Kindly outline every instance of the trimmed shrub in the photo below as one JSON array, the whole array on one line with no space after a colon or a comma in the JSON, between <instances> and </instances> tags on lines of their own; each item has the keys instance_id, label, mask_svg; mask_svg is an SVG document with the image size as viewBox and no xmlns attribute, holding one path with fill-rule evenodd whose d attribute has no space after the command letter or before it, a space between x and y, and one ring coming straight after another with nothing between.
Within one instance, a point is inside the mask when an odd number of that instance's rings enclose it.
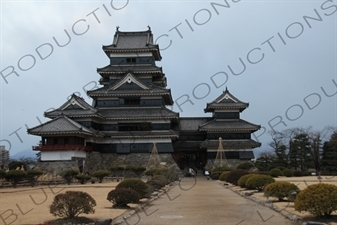
<instances>
[{"instance_id":1,"label":"trimmed shrub","mask_svg":"<svg viewBox=\"0 0 337 225\"><path fill-rule=\"evenodd\" d=\"M290 177L294 176L293 175L293 171L289 169L284 169L283 172L283 176Z\"/></svg>"},{"instance_id":2,"label":"trimmed shrub","mask_svg":"<svg viewBox=\"0 0 337 225\"><path fill-rule=\"evenodd\" d=\"M155 175L166 175L169 171L169 169L165 168L159 168L157 169L156 170Z\"/></svg>"},{"instance_id":3,"label":"trimmed shrub","mask_svg":"<svg viewBox=\"0 0 337 225\"><path fill-rule=\"evenodd\" d=\"M165 175L169 182L173 182L179 180L179 178L178 173L172 170L168 170L166 174L167 175Z\"/></svg>"},{"instance_id":4,"label":"trimmed shrub","mask_svg":"<svg viewBox=\"0 0 337 225\"><path fill-rule=\"evenodd\" d=\"M91 179L91 176L83 174L78 174L80 175L76 175L75 178L82 184L87 183L85 182Z\"/></svg>"},{"instance_id":5,"label":"trimmed shrub","mask_svg":"<svg viewBox=\"0 0 337 225\"><path fill-rule=\"evenodd\" d=\"M159 170L160 169L154 168L147 170L143 173L148 176L152 176L156 174Z\"/></svg>"},{"instance_id":6,"label":"trimmed shrub","mask_svg":"<svg viewBox=\"0 0 337 225\"><path fill-rule=\"evenodd\" d=\"M28 170L26 171L28 179L30 183L31 187L34 187L38 178L43 174L43 172L39 170Z\"/></svg>"},{"instance_id":7,"label":"trimmed shrub","mask_svg":"<svg viewBox=\"0 0 337 225\"><path fill-rule=\"evenodd\" d=\"M167 178L163 175L157 175L153 176L151 180L156 181L157 179L159 183L160 181L163 185L164 186L168 184L169 184L169 182Z\"/></svg>"},{"instance_id":8,"label":"trimmed shrub","mask_svg":"<svg viewBox=\"0 0 337 225\"><path fill-rule=\"evenodd\" d=\"M120 177L124 175L125 171L126 168L122 166L114 166L110 168L111 173L112 171L112 176L115 176Z\"/></svg>"},{"instance_id":9,"label":"trimmed shrub","mask_svg":"<svg viewBox=\"0 0 337 225\"><path fill-rule=\"evenodd\" d=\"M10 179L11 183L15 189L19 181L23 180L27 175L28 174L24 171L18 170L9 170L6 174L6 179Z\"/></svg>"},{"instance_id":10,"label":"trimmed shrub","mask_svg":"<svg viewBox=\"0 0 337 225\"><path fill-rule=\"evenodd\" d=\"M107 170L99 170L94 172L90 175L93 177L97 177L95 178L99 179L99 183L102 183L104 177L108 176L108 174L109 176L111 172Z\"/></svg>"},{"instance_id":11,"label":"trimmed shrub","mask_svg":"<svg viewBox=\"0 0 337 225\"><path fill-rule=\"evenodd\" d=\"M220 173L221 174L223 172L232 170L228 167L226 166L222 166L224 167L216 167L211 170L211 173Z\"/></svg>"},{"instance_id":12,"label":"trimmed shrub","mask_svg":"<svg viewBox=\"0 0 337 225\"><path fill-rule=\"evenodd\" d=\"M238 180L238 185L242 188L246 188L246 183L249 178L257 174L248 174L243 176Z\"/></svg>"},{"instance_id":13,"label":"trimmed shrub","mask_svg":"<svg viewBox=\"0 0 337 225\"><path fill-rule=\"evenodd\" d=\"M70 184L72 180L78 173L78 171L71 169L69 170L65 170L61 172L61 176L65 179L68 185L70 185Z\"/></svg>"},{"instance_id":14,"label":"trimmed shrub","mask_svg":"<svg viewBox=\"0 0 337 225\"><path fill-rule=\"evenodd\" d=\"M96 206L96 202L88 193L80 191L67 191L64 193L58 194L55 196L53 201L51 205L49 206L50 212L52 215L61 217L66 218L72 218L76 217L80 214L83 213L87 214L95 212L94 207Z\"/></svg>"},{"instance_id":15,"label":"trimmed shrub","mask_svg":"<svg viewBox=\"0 0 337 225\"><path fill-rule=\"evenodd\" d=\"M127 165L126 170L130 170L131 171L137 175L137 177L140 177L143 172L146 171L146 168L142 166L128 166Z\"/></svg>"},{"instance_id":16,"label":"trimmed shrub","mask_svg":"<svg viewBox=\"0 0 337 225\"><path fill-rule=\"evenodd\" d=\"M282 176L283 174L281 170L276 168L275 168L271 170L270 169L269 174L270 176L275 177Z\"/></svg>"},{"instance_id":17,"label":"trimmed shrub","mask_svg":"<svg viewBox=\"0 0 337 225\"><path fill-rule=\"evenodd\" d=\"M280 171L283 171L288 168L283 166L279 166L275 168L282 170Z\"/></svg>"},{"instance_id":18,"label":"trimmed shrub","mask_svg":"<svg viewBox=\"0 0 337 225\"><path fill-rule=\"evenodd\" d=\"M125 207L130 203L138 203L140 199L140 196L135 190L127 188L118 188L120 189L116 189L109 192L107 196L107 200L111 202L113 205L113 207Z\"/></svg>"},{"instance_id":19,"label":"trimmed shrub","mask_svg":"<svg viewBox=\"0 0 337 225\"><path fill-rule=\"evenodd\" d=\"M220 176L223 172L230 171L231 169L229 167L225 166L221 167L216 167L211 170L209 177L213 180L219 180Z\"/></svg>"},{"instance_id":20,"label":"trimmed shrub","mask_svg":"<svg viewBox=\"0 0 337 225\"><path fill-rule=\"evenodd\" d=\"M262 189L268 184L273 183L276 181L269 175L263 175L257 174L255 175L250 177L246 182L246 187L250 189L256 189L260 191L264 190Z\"/></svg>"},{"instance_id":21,"label":"trimmed shrub","mask_svg":"<svg viewBox=\"0 0 337 225\"><path fill-rule=\"evenodd\" d=\"M238 169L234 170L233 170L229 172L225 179L225 181L226 181L235 185L238 185L238 183L237 183L240 178L245 175L249 174L250 173L246 170Z\"/></svg>"},{"instance_id":22,"label":"trimmed shrub","mask_svg":"<svg viewBox=\"0 0 337 225\"><path fill-rule=\"evenodd\" d=\"M226 172L222 172L219 177L220 182L221 181L225 181L226 178L229 173L229 171L224 171Z\"/></svg>"},{"instance_id":23,"label":"trimmed shrub","mask_svg":"<svg viewBox=\"0 0 337 225\"><path fill-rule=\"evenodd\" d=\"M289 197L291 194L291 193L295 192L299 193L300 191L300 190L295 184L288 182L282 181L278 181L280 182L271 183L267 185L264 189L264 196L269 197L274 197L278 198L279 201L282 201L285 197Z\"/></svg>"},{"instance_id":24,"label":"trimmed shrub","mask_svg":"<svg viewBox=\"0 0 337 225\"><path fill-rule=\"evenodd\" d=\"M240 164L237 166L237 169L249 170L250 169L254 167L255 166L251 163L249 162L244 162Z\"/></svg>"},{"instance_id":25,"label":"trimmed shrub","mask_svg":"<svg viewBox=\"0 0 337 225\"><path fill-rule=\"evenodd\" d=\"M127 188L135 190L140 196L140 197L144 197L144 195L148 193L148 185L147 187L146 183L139 179L133 178L128 178L119 183L116 187L116 189L123 188Z\"/></svg>"},{"instance_id":26,"label":"trimmed shrub","mask_svg":"<svg viewBox=\"0 0 337 225\"><path fill-rule=\"evenodd\" d=\"M219 180L220 174L218 173L210 173L209 177L213 180Z\"/></svg>"},{"instance_id":27,"label":"trimmed shrub","mask_svg":"<svg viewBox=\"0 0 337 225\"><path fill-rule=\"evenodd\" d=\"M298 177L299 177L303 176L303 172L301 171L296 170L294 171L293 172L293 176Z\"/></svg>"},{"instance_id":28,"label":"trimmed shrub","mask_svg":"<svg viewBox=\"0 0 337 225\"><path fill-rule=\"evenodd\" d=\"M151 180L146 183L154 188L152 189L158 190L165 186L165 185L169 183L168 179L165 176L161 175L157 175L153 176Z\"/></svg>"},{"instance_id":29,"label":"trimmed shrub","mask_svg":"<svg viewBox=\"0 0 337 225\"><path fill-rule=\"evenodd\" d=\"M297 196L295 200L295 210L300 211L298 212L306 211L316 216L322 217L323 216L328 216L335 211L337 211L337 186L332 184L321 183L315 184L309 186L300 192Z\"/></svg>"},{"instance_id":30,"label":"trimmed shrub","mask_svg":"<svg viewBox=\"0 0 337 225\"><path fill-rule=\"evenodd\" d=\"M145 170L145 175L149 176L162 175L166 177L169 182L169 183L175 181L179 179L179 177L177 173L175 171L164 168L153 168L146 171Z\"/></svg>"}]
</instances>

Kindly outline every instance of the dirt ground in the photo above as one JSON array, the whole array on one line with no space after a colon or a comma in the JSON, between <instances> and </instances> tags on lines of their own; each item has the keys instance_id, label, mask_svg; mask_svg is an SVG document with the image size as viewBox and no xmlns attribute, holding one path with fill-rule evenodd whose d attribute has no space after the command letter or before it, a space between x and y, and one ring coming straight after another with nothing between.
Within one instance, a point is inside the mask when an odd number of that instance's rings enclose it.
<instances>
[{"instance_id":1,"label":"dirt ground","mask_svg":"<svg viewBox=\"0 0 337 225\"><path fill-rule=\"evenodd\" d=\"M128 210L124 209L113 209L112 204L108 201L106 199L108 192L115 188L118 183L116 182L106 181L105 183L97 184L86 184L82 185L78 184L66 185L29 187L15 188L0 188L0 225L15 225L42 224L48 221L57 219L49 213L49 206L52 202L56 194L63 193L68 190L84 191L90 194L96 201L95 214L83 214L79 215L94 219L113 218L120 216ZM337 177L323 177L320 181L314 176L310 177L306 177L276 178L277 181L289 181L299 186L300 189L304 189L308 185L320 182L328 183L337 185ZM280 208L297 215L301 217L310 217L309 213L300 213L294 210L293 203L283 202L275 202L274 204ZM257 193L252 196L265 201L273 201L273 199L264 197L262 193ZM329 223L332 224L337 224L337 223ZM133 205L134 208L137 205Z\"/></svg>"},{"instance_id":2,"label":"dirt ground","mask_svg":"<svg viewBox=\"0 0 337 225\"><path fill-rule=\"evenodd\" d=\"M52 202L56 194L65 192L69 190L76 191L84 191L91 195L96 200L95 214L83 214L79 215L94 219L113 218L120 216L127 210L125 209L113 209L111 203L106 200L107 194L119 183L115 182L106 182L108 183L94 184L86 184L82 185L76 184L68 185L46 186L14 188L0 188L0 225L15 225L42 224L48 221L58 219L49 213L49 206Z\"/></svg>"}]
</instances>

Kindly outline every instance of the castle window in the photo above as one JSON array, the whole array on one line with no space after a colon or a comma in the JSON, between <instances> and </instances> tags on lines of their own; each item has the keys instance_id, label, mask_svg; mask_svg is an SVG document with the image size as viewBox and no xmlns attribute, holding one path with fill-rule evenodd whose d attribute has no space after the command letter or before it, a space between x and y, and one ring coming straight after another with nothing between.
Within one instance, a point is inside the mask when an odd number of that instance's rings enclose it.
<instances>
[{"instance_id":1,"label":"castle window","mask_svg":"<svg viewBox=\"0 0 337 225\"><path fill-rule=\"evenodd\" d=\"M136 62L136 58L126 58L126 62L129 63L135 63Z\"/></svg>"},{"instance_id":2,"label":"castle window","mask_svg":"<svg viewBox=\"0 0 337 225\"><path fill-rule=\"evenodd\" d=\"M140 98L124 98L124 105L140 105Z\"/></svg>"}]
</instances>

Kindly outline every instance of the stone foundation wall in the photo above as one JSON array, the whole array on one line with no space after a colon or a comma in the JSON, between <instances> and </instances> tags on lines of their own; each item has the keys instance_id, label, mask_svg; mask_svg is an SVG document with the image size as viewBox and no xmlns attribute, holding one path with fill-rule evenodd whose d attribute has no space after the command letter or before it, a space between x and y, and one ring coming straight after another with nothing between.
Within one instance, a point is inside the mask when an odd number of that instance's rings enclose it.
<instances>
[{"instance_id":1,"label":"stone foundation wall","mask_svg":"<svg viewBox=\"0 0 337 225\"><path fill-rule=\"evenodd\" d=\"M36 169L38 169L46 173L53 175L57 175L61 173L61 171L71 169L79 171L78 163L75 159L74 161L49 161L45 162L43 161L38 163L36 167Z\"/></svg>"},{"instance_id":2,"label":"stone foundation wall","mask_svg":"<svg viewBox=\"0 0 337 225\"><path fill-rule=\"evenodd\" d=\"M83 173L91 173L98 170L108 170L114 166L142 166L146 167L149 160L150 154L146 153L133 153L127 154L105 153L93 152L88 155L84 162ZM58 175L61 171L70 169L79 170L79 165L82 166L84 161L82 160L64 161L57 161L39 162L36 168L46 173L53 175ZM182 173L178 166L174 160L171 154L158 154L161 162L161 166L167 168L176 172L181 175Z\"/></svg>"},{"instance_id":3,"label":"stone foundation wall","mask_svg":"<svg viewBox=\"0 0 337 225\"><path fill-rule=\"evenodd\" d=\"M97 170L103 170L101 169L108 170L114 166L142 166L146 167L149 160L150 154L146 153L135 153L125 154L107 153L91 152L87 157L85 161L84 170L83 168L84 173L91 173ZM161 165L166 168L170 169L177 172L179 174L181 174L181 171L176 163L173 158L171 154L159 154L160 161L162 162Z\"/></svg>"}]
</instances>

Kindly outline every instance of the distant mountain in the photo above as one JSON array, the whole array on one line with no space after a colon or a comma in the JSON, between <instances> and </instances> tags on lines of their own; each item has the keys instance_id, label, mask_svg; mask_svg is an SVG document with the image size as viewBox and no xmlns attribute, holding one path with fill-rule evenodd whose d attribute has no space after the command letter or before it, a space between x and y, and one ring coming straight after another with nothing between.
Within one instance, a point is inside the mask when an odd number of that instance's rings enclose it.
<instances>
[{"instance_id":1,"label":"distant mountain","mask_svg":"<svg viewBox=\"0 0 337 225\"><path fill-rule=\"evenodd\" d=\"M31 150L33 149L28 149L24 150L14 154L15 155L10 155L10 159L19 159L24 157L27 158L27 157L32 158L36 158L36 153L38 152Z\"/></svg>"}]
</instances>

